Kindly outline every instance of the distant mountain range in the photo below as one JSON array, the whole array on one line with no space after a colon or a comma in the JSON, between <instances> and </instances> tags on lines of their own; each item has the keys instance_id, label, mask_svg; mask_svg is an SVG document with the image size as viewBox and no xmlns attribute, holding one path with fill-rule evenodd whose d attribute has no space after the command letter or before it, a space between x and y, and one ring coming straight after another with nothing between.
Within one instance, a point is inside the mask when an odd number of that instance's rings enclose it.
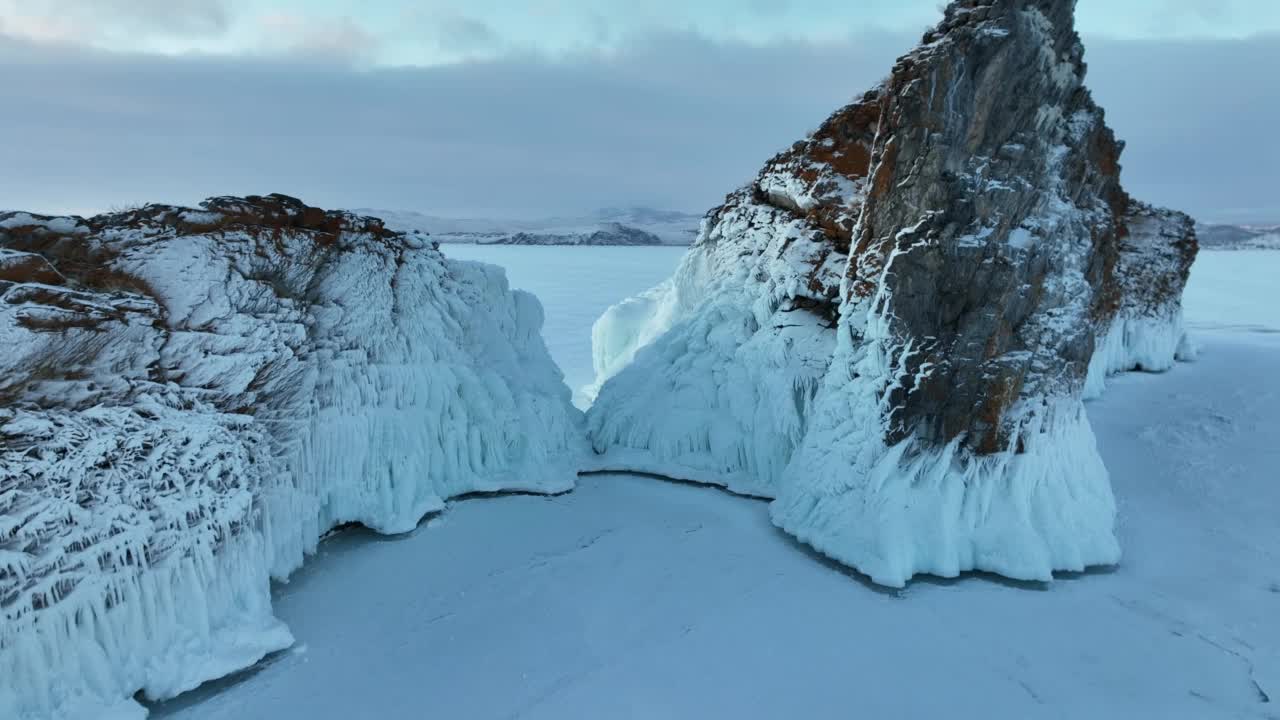
<instances>
[{"instance_id":1,"label":"distant mountain range","mask_svg":"<svg viewBox=\"0 0 1280 720\"><path fill-rule=\"evenodd\" d=\"M444 243L533 245L688 245L696 238L702 215L637 207L602 209L589 216L510 220L438 217L417 212L364 208L352 210L358 214L380 217L390 229L401 231L416 230L428 233L435 240Z\"/></svg>"},{"instance_id":2,"label":"distant mountain range","mask_svg":"<svg viewBox=\"0 0 1280 720\"><path fill-rule=\"evenodd\" d=\"M1216 224L1199 224L1196 229L1201 248L1213 250L1261 249L1280 250L1280 225L1269 226Z\"/></svg>"}]
</instances>

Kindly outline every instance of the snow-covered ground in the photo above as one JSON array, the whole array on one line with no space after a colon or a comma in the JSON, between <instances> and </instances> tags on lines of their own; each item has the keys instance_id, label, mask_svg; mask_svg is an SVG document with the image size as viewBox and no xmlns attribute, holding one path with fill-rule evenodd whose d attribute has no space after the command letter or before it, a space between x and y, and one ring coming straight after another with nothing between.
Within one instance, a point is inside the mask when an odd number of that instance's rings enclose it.
<instances>
[{"instance_id":1,"label":"snow-covered ground","mask_svg":"<svg viewBox=\"0 0 1280 720\"><path fill-rule=\"evenodd\" d=\"M1187 293L1187 318L1203 351L1199 361L1164 374L1118 376L1089 411L1120 507L1118 531L1125 554L1121 566L1036 586L975 574L952 581L917 579L901 592L886 591L816 556L771 526L764 503L705 488L616 475L584 477L576 491L560 497L509 496L461 501L408 536L387 539L359 530L340 534L276 593L276 612L290 627L299 644L250 671L152 708L155 716L188 719L516 718L913 717L1071 718L1280 718L1280 409L1280 310L1273 279L1280 275L1280 252L1202 253ZM505 263L515 286L537 292L546 307L548 345L575 389L590 378L589 325L604 307L668 277L680 253L656 248L450 248L450 255Z\"/></svg>"}]
</instances>

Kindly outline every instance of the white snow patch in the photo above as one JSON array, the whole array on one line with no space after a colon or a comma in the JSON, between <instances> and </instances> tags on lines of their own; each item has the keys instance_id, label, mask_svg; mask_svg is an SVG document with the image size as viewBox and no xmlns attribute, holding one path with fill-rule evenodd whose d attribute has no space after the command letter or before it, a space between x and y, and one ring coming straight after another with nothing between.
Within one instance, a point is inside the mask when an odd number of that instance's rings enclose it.
<instances>
[{"instance_id":1,"label":"white snow patch","mask_svg":"<svg viewBox=\"0 0 1280 720\"><path fill-rule=\"evenodd\" d=\"M53 233L62 234L81 234L88 231L87 227L79 223L77 218L71 217L39 217L23 212L17 212L6 218L0 220L0 229L9 229L33 226L41 227Z\"/></svg>"},{"instance_id":2,"label":"white snow patch","mask_svg":"<svg viewBox=\"0 0 1280 720\"><path fill-rule=\"evenodd\" d=\"M168 699L210 680L252 665L268 653L288 647L294 641L286 626L272 616L266 551L254 533L244 533L214 550L204 544L159 566L137 569L111 577L90 578L72 597L58 603L56 612L39 613L37 623L9 623L0 637L0 716L9 718L80 717L143 717L145 712L128 698L139 687L150 700Z\"/></svg>"},{"instance_id":3,"label":"white snow patch","mask_svg":"<svg viewBox=\"0 0 1280 720\"><path fill-rule=\"evenodd\" d=\"M1106 469L1098 455L1093 433L1078 402L1064 400L1049 412L1029 419L1018 431L1026 452L1003 451L987 457L958 452L958 440L940 449L923 449L911 438L887 448L880 439L879 417L842 421L806 438L806 450L787 471L778 500L770 508L774 523L823 553L870 576L878 584L899 587L921 572L949 578L976 568L1023 580L1051 580L1053 572L1117 563L1121 554L1114 533L1115 505ZM857 412L843 406L834 412ZM855 396L849 406L867 398Z\"/></svg>"},{"instance_id":4,"label":"white snow patch","mask_svg":"<svg viewBox=\"0 0 1280 720\"><path fill-rule=\"evenodd\" d=\"M224 216L219 213L189 209L180 212L179 217L182 221L196 225L207 225L214 224L222 220Z\"/></svg>"},{"instance_id":5,"label":"white snow patch","mask_svg":"<svg viewBox=\"0 0 1280 720\"><path fill-rule=\"evenodd\" d=\"M842 272L845 256L836 257L805 223L775 209L746 202L727 215L691 249L669 282L609 310L593 328L597 380L590 390L599 394L588 413L588 432L597 451L603 454L591 467L654 473L718 484L745 494L771 496L791 453L804 432L813 397L831 354L835 334L822 317L791 302L808 294L808 277L816 270Z\"/></svg>"},{"instance_id":6,"label":"white snow patch","mask_svg":"<svg viewBox=\"0 0 1280 720\"><path fill-rule=\"evenodd\" d=\"M478 491L560 492L572 488L587 448L578 410L541 340L542 310L531 294L510 291L502 271L494 266L447 260L433 249L348 234L337 251L286 232L261 245L248 234L180 235L125 228L116 233L117 267L150 283L166 310L164 327L137 297L84 293L86 307L114 311L124 302L140 306L105 325L105 346L93 330L33 334L17 321L27 307L0 303L0 339L21 351L0 357L0 373L47 353L69 353L87 378L48 388L55 410L20 404L0 415L7 442L0 447L0 535L27 551L0 556L0 717L27 720L134 711L133 693L161 700L242 668L291 643L289 632L272 616L268 580L289 576L330 528L353 520L384 533L405 533L452 497ZM162 368L170 382L151 380L152 368ZM94 352L75 352L85 342Z\"/></svg>"}]
</instances>

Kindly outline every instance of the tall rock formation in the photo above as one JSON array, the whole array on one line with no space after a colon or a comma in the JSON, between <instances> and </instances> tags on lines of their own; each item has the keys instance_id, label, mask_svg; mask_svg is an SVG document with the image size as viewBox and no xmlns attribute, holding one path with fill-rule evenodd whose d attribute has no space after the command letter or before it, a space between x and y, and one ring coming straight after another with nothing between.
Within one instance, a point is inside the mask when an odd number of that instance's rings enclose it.
<instances>
[{"instance_id":1,"label":"tall rock formation","mask_svg":"<svg viewBox=\"0 0 1280 720\"><path fill-rule=\"evenodd\" d=\"M271 611L268 579L286 577L331 527L354 521L388 534L407 531L453 496L475 491L518 490L554 492L570 490L586 448L579 415L540 338L541 308L531 295L510 291L500 268L445 259L424 235L390 232L376 219L323 210L277 196L209 199L198 210L155 205L90 219L0 213L0 484L0 718L98 717L141 710L130 699L137 691L163 699L249 665L293 640Z\"/></svg>"},{"instance_id":2,"label":"tall rock formation","mask_svg":"<svg viewBox=\"0 0 1280 720\"><path fill-rule=\"evenodd\" d=\"M1074 2L1054 0L964 0L947 6L944 20L896 64L884 83L830 117L813 135L769 161L756 180L710 213L697 243L670 282L608 311L595 328L598 399L587 417L601 468L655 472L773 498L774 523L828 555L893 586L922 571L948 576L976 568L1027 580L1118 561L1113 496L1081 400L1102 390L1106 374L1129 369L1163 370L1190 352L1181 325L1180 298L1197 245L1188 217L1135 202L1120 187L1119 143L1084 85L1083 47L1074 29Z\"/></svg>"},{"instance_id":3,"label":"tall rock formation","mask_svg":"<svg viewBox=\"0 0 1280 720\"><path fill-rule=\"evenodd\" d=\"M697 242L669 282L611 309L594 327L597 396L586 426L597 456L589 460L580 418L539 337L542 309L492 267L446 260L422 234L389 232L380 220L313 208L285 196L211 199L199 209L154 206L88 219L0 213L0 576L0 717L97 717L140 712L133 693L163 699L247 665L292 641L270 608L269 579L288 576L329 528L353 521L387 533L406 531L453 496L477 490L567 491L578 469L633 470L710 483L774 499L770 512L777 526L883 584L901 585L918 572L950 576L974 568L1029 580L1118 560L1114 499L1082 404L1114 371L1166 369L1191 352L1182 331L1180 298L1197 245L1190 218L1133 201L1120 186L1120 145L1084 86L1085 67L1070 0L962 0L880 86L835 113L812 135L769 161L756 179L707 216Z\"/></svg>"}]
</instances>

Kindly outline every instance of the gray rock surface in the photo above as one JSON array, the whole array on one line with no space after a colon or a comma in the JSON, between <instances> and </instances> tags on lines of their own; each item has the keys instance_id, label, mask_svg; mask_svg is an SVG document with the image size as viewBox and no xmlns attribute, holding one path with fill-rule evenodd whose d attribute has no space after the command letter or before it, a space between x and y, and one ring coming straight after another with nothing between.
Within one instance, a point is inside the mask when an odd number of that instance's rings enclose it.
<instances>
[{"instance_id":1,"label":"gray rock surface","mask_svg":"<svg viewBox=\"0 0 1280 720\"><path fill-rule=\"evenodd\" d=\"M1197 246L1191 219L1132 200L1120 185L1120 144L1085 86L1084 49L1074 27L1075 2L1056 0L954 1L916 49L899 59L885 82L830 117L814 134L769 161L753 183L729 195L700 237L644 329L629 336L654 337L652 350L624 348L636 360L622 370L614 360L588 421L609 468L659 470L775 497L774 522L823 551L892 585L919 571L950 575L973 567L1024 578L1047 578L1052 571L1117 561L1113 499L1080 399L1101 391L1107 373L1132 369L1163 370L1191 352L1182 331L1180 299ZM673 367L709 365L715 377L751 377L757 402L774 405L770 412L745 409L743 399L728 393L703 398L700 411ZM735 293L754 309L743 339L707 346L699 318L720 312ZM782 467L761 478L755 449L770 433L781 437ZM658 428L636 418L689 415L689 424ZM796 389L790 411L776 410L789 385ZM764 365L783 389L765 392ZM696 346L713 359L681 359ZM822 383L809 381L814 367L826 367ZM797 312L816 316L817 323L796 322ZM734 265L751 269L734 281Z\"/></svg>"}]
</instances>

